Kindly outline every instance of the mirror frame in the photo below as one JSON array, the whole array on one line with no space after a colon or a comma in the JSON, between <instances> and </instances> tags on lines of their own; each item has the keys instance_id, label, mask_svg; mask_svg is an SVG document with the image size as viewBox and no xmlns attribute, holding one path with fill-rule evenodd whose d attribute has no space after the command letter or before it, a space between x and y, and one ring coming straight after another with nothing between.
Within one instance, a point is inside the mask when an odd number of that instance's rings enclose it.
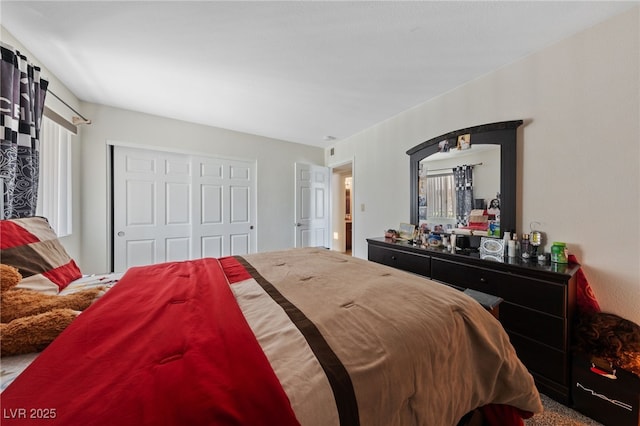
<instances>
[{"instance_id":1,"label":"mirror frame","mask_svg":"<svg viewBox=\"0 0 640 426\"><path fill-rule=\"evenodd\" d=\"M428 140L410 149L406 152L410 157L410 223L418 225L419 200L418 187L418 174L420 161L432 154L438 152L438 143L444 140L449 140L450 146L454 146L458 136L465 134L471 134L471 144L493 144L500 145L500 204L501 214L500 223L501 237L505 231L516 231L516 200L517 128L523 124L523 120L515 120L481 125L450 132Z\"/></svg>"}]
</instances>

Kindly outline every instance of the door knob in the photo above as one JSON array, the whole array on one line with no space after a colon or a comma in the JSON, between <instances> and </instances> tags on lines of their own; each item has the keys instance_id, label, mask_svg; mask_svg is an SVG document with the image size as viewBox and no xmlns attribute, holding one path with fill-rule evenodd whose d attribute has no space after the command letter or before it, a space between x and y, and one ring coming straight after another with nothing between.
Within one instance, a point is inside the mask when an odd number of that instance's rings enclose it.
<instances>
[{"instance_id":1,"label":"door knob","mask_svg":"<svg viewBox=\"0 0 640 426\"><path fill-rule=\"evenodd\" d=\"M120 231L116 234L120 237L121 237L125 235L126 234L122 231Z\"/></svg>"},{"instance_id":2,"label":"door knob","mask_svg":"<svg viewBox=\"0 0 640 426\"><path fill-rule=\"evenodd\" d=\"M302 226L302 224L300 223L295 223L295 226L298 227Z\"/></svg>"}]
</instances>

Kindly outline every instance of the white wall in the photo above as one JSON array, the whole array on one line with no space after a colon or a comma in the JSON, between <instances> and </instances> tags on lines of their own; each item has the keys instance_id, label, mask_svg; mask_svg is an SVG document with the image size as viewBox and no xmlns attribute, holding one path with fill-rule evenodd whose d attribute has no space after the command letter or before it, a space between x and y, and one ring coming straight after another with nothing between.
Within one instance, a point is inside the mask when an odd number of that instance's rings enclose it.
<instances>
[{"instance_id":1,"label":"white wall","mask_svg":"<svg viewBox=\"0 0 640 426\"><path fill-rule=\"evenodd\" d=\"M80 266L83 271L99 272L109 270L108 257L109 237L107 146L108 141L133 144L143 147L176 150L183 152L196 152L206 155L253 160L257 160L258 223L256 227L259 251L283 249L294 246L294 162L323 164L323 149L307 146L216 128L94 104L84 103L82 111L94 123L83 129L82 148L82 180L85 184L81 192L82 222L82 240L83 252L80 258Z\"/></svg>"},{"instance_id":2,"label":"white wall","mask_svg":"<svg viewBox=\"0 0 640 426\"><path fill-rule=\"evenodd\" d=\"M632 10L416 107L336 144L334 157L325 152L326 163L335 163L355 157L355 176L358 186L355 196L355 216L354 255L367 258L366 237L381 236L383 230L409 220L409 160L406 150L424 141L453 130L491 122L524 119L526 124L519 130L517 224L519 233L527 231L531 221L539 221L549 241L564 241L578 258L603 309L640 323L640 65L640 7Z\"/></svg>"}]
</instances>

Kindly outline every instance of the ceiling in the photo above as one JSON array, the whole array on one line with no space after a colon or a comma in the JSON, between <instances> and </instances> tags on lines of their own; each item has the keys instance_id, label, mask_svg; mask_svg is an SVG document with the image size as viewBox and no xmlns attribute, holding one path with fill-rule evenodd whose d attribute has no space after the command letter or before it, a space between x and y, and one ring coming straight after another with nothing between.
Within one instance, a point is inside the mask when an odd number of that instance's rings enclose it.
<instances>
[{"instance_id":1,"label":"ceiling","mask_svg":"<svg viewBox=\"0 0 640 426\"><path fill-rule=\"evenodd\" d=\"M310 145L326 147L367 128L637 5L639 2L463 1L354 1L256 1L120 1L0 1L0 24L81 100Z\"/></svg>"}]
</instances>

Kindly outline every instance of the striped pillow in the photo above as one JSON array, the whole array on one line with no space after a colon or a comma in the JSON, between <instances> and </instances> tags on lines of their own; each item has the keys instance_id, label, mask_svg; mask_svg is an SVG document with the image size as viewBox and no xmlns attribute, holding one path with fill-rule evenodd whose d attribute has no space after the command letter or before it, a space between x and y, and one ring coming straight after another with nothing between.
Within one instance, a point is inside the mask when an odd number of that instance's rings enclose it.
<instances>
[{"instance_id":1,"label":"striped pillow","mask_svg":"<svg viewBox=\"0 0 640 426\"><path fill-rule=\"evenodd\" d=\"M25 288L51 294L56 294L71 282L82 276L80 269L61 244L45 217L31 217L18 219L0 220L0 262L18 268L23 278L16 288Z\"/></svg>"}]
</instances>

